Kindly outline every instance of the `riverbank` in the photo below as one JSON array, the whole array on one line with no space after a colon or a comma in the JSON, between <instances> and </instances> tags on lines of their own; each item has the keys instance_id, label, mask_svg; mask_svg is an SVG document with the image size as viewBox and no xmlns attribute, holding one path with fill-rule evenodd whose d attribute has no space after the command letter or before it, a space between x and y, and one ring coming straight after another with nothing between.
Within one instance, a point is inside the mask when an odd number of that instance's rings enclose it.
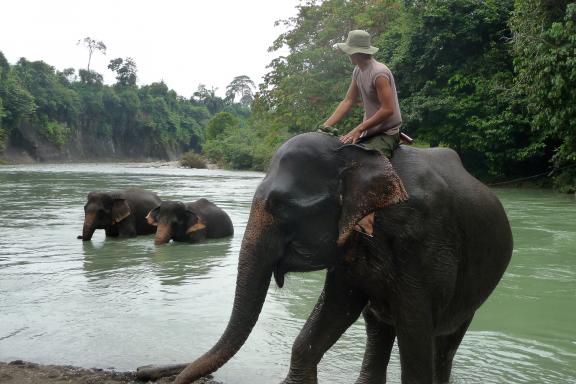
<instances>
[{"instance_id":1,"label":"riverbank","mask_svg":"<svg viewBox=\"0 0 576 384\"><path fill-rule=\"evenodd\" d=\"M0 382L4 384L60 384L64 383L73 384L142 384L142 382L135 379L135 372L120 372L98 369L88 369L70 366L52 365L45 365L17 360L9 363L0 362ZM197 384L223 384L206 377L195 382ZM155 383L169 383L173 382L174 377L167 377L154 382Z\"/></svg>"},{"instance_id":2,"label":"riverbank","mask_svg":"<svg viewBox=\"0 0 576 384\"><path fill-rule=\"evenodd\" d=\"M0 166L17 165L44 164L130 164L137 168L190 168L188 167L182 166L179 160L171 161L141 160L129 159L124 160L120 159L107 159L90 161L62 162L49 162L27 161L13 162L15 161L8 161L4 159L0 159ZM206 162L206 169L225 169L218 166L216 163Z\"/></svg>"}]
</instances>

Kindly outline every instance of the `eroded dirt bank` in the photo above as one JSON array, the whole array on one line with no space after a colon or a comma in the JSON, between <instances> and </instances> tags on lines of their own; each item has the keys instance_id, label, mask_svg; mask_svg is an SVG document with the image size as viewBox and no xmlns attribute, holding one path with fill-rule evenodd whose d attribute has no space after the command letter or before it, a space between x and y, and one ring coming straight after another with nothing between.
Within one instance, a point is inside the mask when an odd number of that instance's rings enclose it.
<instances>
[{"instance_id":1,"label":"eroded dirt bank","mask_svg":"<svg viewBox=\"0 0 576 384\"><path fill-rule=\"evenodd\" d=\"M8 363L0 362L0 383L5 384L114 384L142 384L143 382L135 380L134 372L120 372L97 369L87 369L70 366L50 365L42 365L18 360ZM223 384L207 378L196 381L195 384ZM153 383L171 383L174 377L158 380Z\"/></svg>"}]
</instances>

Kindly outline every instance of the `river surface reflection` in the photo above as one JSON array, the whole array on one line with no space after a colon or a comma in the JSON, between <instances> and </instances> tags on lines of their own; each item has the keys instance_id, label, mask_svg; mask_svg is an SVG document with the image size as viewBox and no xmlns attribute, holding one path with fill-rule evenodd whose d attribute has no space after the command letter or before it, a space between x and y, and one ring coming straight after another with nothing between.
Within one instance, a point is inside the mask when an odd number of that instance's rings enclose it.
<instances>
[{"instance_id":1,"label":"river surface reflection","mask_svg":"<svg viewBox=\"0 0 576 384\"><path fill-rule=\"evenodd\" d=\"M7 165L0 168L0 361L22 359L36 362L131 370L142 364L184 362L198 356L212 346L226 326L233 299L237 260L254 190L263 177L262 173L153 167L148 164ZM511 220L515 238L515 249L512 262L503 280L489 300L479 311L457 354L452 383L574 383L576 379L576 252L576 201L571 197L544 191L500 189L495 192L500 196ZM97 231L91 243L75 239L81 232L85 197L89 191L127 188L141 187L155 191L163 198L189 202L205 196L228 211L235 226L235 237L191 245L176 243L155 247L152 235L129 239L105 239L103 231ZM271 287L259 321L245 346L215 377L225 382L261 384L279 382L287 372L292 343L314 305L323 285L324 272L288 275L284 289ZM326 383L353 383L361 363L365 340L362 322L358 320L325 356L319 367L320 381ZM399 363L396 349L390 363L389 382L399 384Z\"/></svg>"}]
</instances>

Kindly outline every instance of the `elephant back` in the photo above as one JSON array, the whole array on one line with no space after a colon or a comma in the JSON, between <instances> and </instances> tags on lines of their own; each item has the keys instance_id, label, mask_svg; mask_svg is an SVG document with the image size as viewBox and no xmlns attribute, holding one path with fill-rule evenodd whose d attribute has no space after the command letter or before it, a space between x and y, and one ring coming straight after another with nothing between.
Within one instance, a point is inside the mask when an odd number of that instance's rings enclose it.
<instances>
[{"instance_id":1,"label":"elephant back","mask_svg":"<svg viewBox=\"0 0 576 384\"><path fill-rule=\"evenodd\" d=\"M196 213L198 217L202 219L206 225L207 229L207 238L217 238L230 236L234 233L232 221L227 213L221 208L207 199L202 198L194 202L187 204L187 208Z\"/></svg>"},{"instance_id":2,"label":"elephant back","mask_svg":"<svg viewBox=\"0 0 576 384\"><path fill-rule=\"evenodd\" d=\"M138 188L130 188L125 190L114 192L125 198L131 210L131 217L134 222L137 233L154 233L156 228L148 224L146 220L147 214L153 209L157 207L161 204L161 200L156 193Z\"/></svg>"}]
</instances>

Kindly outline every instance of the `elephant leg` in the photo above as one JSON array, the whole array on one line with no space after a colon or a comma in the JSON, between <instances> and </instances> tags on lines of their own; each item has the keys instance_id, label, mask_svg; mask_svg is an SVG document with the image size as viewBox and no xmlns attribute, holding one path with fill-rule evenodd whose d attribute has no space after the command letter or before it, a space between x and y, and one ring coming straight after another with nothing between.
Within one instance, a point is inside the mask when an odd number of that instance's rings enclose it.
<instances>
[{"instance_id":1,"label":"elephant leg","mask_svg":"<svg viewBox=\"0 0 576 384\"><path fill-rule=\"evenodd\" d=\"M464 322L454 333L446 335L437 336L435 342L435 379L437 383L449 383L453 359L456 352L473 318L471 318Z\"/></svg>"},{"instance_id":2,"label":"elephant leg","mask_svg":"<svg viewBox=\"0 0 576 384\"><path fill-rule=\"evenodd\" d=\"M329 271L327 275L324 289L313 311L296 339L292 349L291 363L288 375L282 383L287 384L317 384L317 365L326 351L334 344L350 325L356 321L367 302L367 298L363 293L347 284L344 274L336 271Z\"/></svg>"},{"instance_id":3,"label":"elephant leg","mask_svg":"<svg viewBox=\"0 0 576 384\"><path fill-rule=\"evenodd\" d=\"M118 228L114 226L110 227L105 228L105 231L106 237L118 237L119 235Z\"/></svg>"},{"instance_id":4,"label":"elephant leg","mask_svg":"<svg viewBox=\"0 0 576 384\"><path fill-rule=\"evenodd\" d=\"M127 238L136 237L138 234L136 230L136 228L134 224L130 219L131 218L128 218L116 224L118 235L123 238Z\"/></svg>"},{"instance_id":5,"label":"elephant leg","mask_svg":"<svg viewBox=\"0 0 576 384\"><path fill-rule=\"evenodd\" d=\"M423 308L412 305L407 308L408 303L404 303L403 310L395 319L398 345L400 354L401 372L401 384L432 384L434 377L434 341L432 316L428 313ZM414 298L412 302L421 303L426 302Z\"/></svg>"},{"instance_id":6,"label":"elephant leg","mask_svg":"<svg viewBox=\"0 0 576 384\"><path fill-rule=\"evenodd\" d=\"M379 384L386 383L387 368L389 361L391 352L396 334L395 327L382 322L377 319L368 307L362 312L365 320L367 339L366 344L366 348L360 374L355 384Z\"/></svg>"}]
</instances>

